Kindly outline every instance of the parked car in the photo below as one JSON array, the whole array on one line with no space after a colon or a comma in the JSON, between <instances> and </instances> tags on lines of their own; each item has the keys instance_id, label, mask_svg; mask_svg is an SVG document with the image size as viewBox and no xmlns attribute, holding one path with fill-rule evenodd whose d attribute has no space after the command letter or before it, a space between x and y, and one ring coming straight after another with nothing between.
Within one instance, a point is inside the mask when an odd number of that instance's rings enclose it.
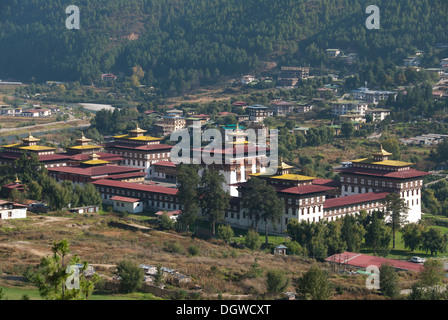
<instances>
[{"instance_id":1,"label":"parked car","mask_svg":"<svg viewBox=\"0 0 448 320\"><path fill-rule=\"evenodd\" d=\"M412 262L417 263L424 263L426 260L420 257L413 257L409 260Z\"/></svg>"}]
</instances>

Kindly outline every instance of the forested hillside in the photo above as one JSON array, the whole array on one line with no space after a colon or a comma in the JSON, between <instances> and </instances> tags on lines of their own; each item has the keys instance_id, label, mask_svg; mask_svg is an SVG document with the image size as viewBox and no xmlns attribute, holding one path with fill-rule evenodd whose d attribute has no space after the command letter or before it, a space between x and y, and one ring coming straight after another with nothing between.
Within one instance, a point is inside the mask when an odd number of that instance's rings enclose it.
<instances>
[{"instance_id":1,"label":"forested hillside","mask_svg":"<svg viewBox=\"0 0 448 320\"><path fill-rule=\"evenodd\" d=\"M164 88L174 87L187 89L198 86L204 81L222 75L238 75L255 70L261 61L268 61L273 53L280 64L296 63L317 66L324 60L325 49L333 47L357 50L362 58L368 59L380 57L398 62L416 48L431 52L436 43L448 42L448 3L444 0L375 0L244 0L79 0L75 1L55 0L12 0L0 2L0 78L12 78L24 81L60 80L64 81L77 80L88 82L99 78L102 73L109 72L132 74L132 67L140 65L145 73L143 83ZM366 6L376 4L381 10L381 30L369 30L365 28ZM81 30L68 30L65 26L66 15L65 8L74 3L80 8Z\"/></svg>"}]
</instances>

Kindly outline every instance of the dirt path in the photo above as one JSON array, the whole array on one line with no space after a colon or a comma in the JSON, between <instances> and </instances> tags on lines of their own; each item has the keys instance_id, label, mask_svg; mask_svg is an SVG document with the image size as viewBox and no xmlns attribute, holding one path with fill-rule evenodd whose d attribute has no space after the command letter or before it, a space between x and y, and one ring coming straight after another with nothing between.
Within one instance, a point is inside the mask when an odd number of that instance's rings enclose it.
<instances>
[{"instance_id":1,"label":"dirt path","mask_svg":"<svg viewBox=\"0 0 448 320\"><path fill-rule=\"evenodd\" d=\"M4 247L9 248L18 249L26 251L31 254L35 255L39 257L43 257L51 253L52 252L48 251L39 250L35 248L32 248L28 247L33 245L33 244L29 242L25 241L15 241L17 242L6 243L2 243L1 242L0 247Z\"/></svg>"},{"instance_id":2,"label":"dirt path","mask_svg":"<svg viewBox=\"0 0 448 320\"><path fill-rule=\"evenodd\" d=\"M60 222L65 222L71 219L72 218L60 217L37 217L32 220L39 221L33 225L37 225L35 226L44 225L49 223Z\"/></svg>"}]
</instances>

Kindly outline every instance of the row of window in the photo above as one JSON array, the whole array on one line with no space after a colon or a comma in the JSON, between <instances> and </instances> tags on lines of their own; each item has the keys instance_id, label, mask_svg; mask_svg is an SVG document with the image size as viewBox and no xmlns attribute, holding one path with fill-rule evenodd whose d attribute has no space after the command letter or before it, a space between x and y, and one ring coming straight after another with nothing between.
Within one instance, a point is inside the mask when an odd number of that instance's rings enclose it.
<instances>
[{"instance_id":1,"label":"row of window","mask_svg":"<svg viewBox=\"0 0 448 320\"><path fill-rule=\"evenodd\" d=\"M177 202L177 198L173 198L172 196L153 195L151 193L141 192L132 191L123 189L107 188L103 187L99 188L101 194L105 194L106 197L113 197L114 195L129 196L140 198L159 200L167 201L172 202Z\"/></svg>"},{"instance_id":2,"label":"row of window","mask_svg":"<svg viewBox=\"0 0 448 320\"><path fill-rule=\"evenodd\" d=\"M422 180L417 180L419 181L412 181L404 183L399 183L395 184L395 188L399 188L418 187L422 185ZM370 185L386 187L394 187L394 183L390 182L374 180L367 179L367 185L371 186ZM366 180L363 178L353 178L349 177L345 177L341 176L340 181L343 182L351 183L353 181L354 185L358 183L358 180L362 186L363 185L366 184Z\"/></svg>"}]
</instances>

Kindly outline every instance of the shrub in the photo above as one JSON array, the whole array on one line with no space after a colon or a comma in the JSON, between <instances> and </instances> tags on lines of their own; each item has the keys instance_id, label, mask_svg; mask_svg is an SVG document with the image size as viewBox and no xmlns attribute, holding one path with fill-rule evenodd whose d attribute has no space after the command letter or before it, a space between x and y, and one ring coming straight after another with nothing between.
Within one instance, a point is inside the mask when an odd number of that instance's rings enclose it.
<instances>
[{"instance_id":1,"label":"shrub","mask_svg":"<svg viewBox=\"0 0 448 320\"><path fill-rule=\"evenodd\" d=\"M165 251L170 252L168 253L184 254L185 252L184 248L177 242L165 242Z\"/></svg>"},{"instance_id":2,"label":"shrub","mask_svg":"<svg viewBox=\"0 0 448 320\"><path fill-rule=\"evenodd\" d=\"M195 256L199 254L199 247L193 244L194 245L191 245L188 249L188 251L191 256Z\"/></svg>"},{"instance_id":3,"label":"shrub","mask_svg":"<svg viewBox=\"0 0 448 320\"><path fill-rule=\"evenodd\" d=\"M223 239L226 243L230 243L232 239L234 236L234 232L232 228L228 225L220 225L218 228L217 234L218 238Z\"/></svg>"},{"instance_id":4,"label":"shrub","mask_svg":"<svg viewBox=\"0 0 448 320\"><path fill-rule=\"evenodd\" d=\"M290 241L287 246L288 248L287 253L290 255L297 255L299 256L304 255L304 250L301 245L298 242L294 241Z\"/></svg>"},{"instance_id":5,"label":"shrub","mask_svg":"<svg viewBox=\"0 0 448 320\"><path fill-rule=\"evenodd\" d=\"M256 231L252 229L248 231L245 238L245 246L252 250L256 250L260 248L260 238L258 232L257 233Z\"/></svg>"},{"instance_id":6,"label":"shrub","mask_svg":"<svg viewBox=\"0 0 448 320\"><path fill-rule=\"evenodd\" d=\"M177 290L176 296L176 300L184 300L188 299L188 295L186 291L182 289L181 288L178 292Z\"/></svg>"},{"instance_id":7,"label":"shrub","mask_svg":"<svg viewBox=\"0 0 448 320\"><path fill-rule=\"evenodd\" d=\"M174 228L174 221L169 217L165 214L163 214L159 219L159 224L161 229L164 230L170 230Z\"/></svg>"},{"instance_id":8,"label":"shrub","mask_svg":"<svg viewBox=\"0 0 448 320\"><path fill-rule=\"evenodd\" d=\"M117 266L117 275L121 277L120 285L122 290L126 292L133 292L141 287L144 276L143 270L138 265L131 261L124 260L119 262Z\"/></svg>"},{"instance_id":9,"label":"shrub","mask_svg":"<svg viewBox=\"0 0 448 320\"><path fill-rule=\"evenodd\" d=\"M255 257L254 262L251 266L250 270L247 272L246 276L249 278L258 278L262 276L264 271L262 267L259 264L257 259Z\"/></svg>"},{"instance_id":10,"label":"shrub","mask_svg":"<svg viewBox=\"0 0 448 320\"><path fill-rule=\"evenodd\" d=\"M268 292L272 294L277 295L283 292L288 287L290 282L283 271L274 269L275 270L269 270L267 273L267 281L266 283Z\"/></svg>"}]
</instances>

